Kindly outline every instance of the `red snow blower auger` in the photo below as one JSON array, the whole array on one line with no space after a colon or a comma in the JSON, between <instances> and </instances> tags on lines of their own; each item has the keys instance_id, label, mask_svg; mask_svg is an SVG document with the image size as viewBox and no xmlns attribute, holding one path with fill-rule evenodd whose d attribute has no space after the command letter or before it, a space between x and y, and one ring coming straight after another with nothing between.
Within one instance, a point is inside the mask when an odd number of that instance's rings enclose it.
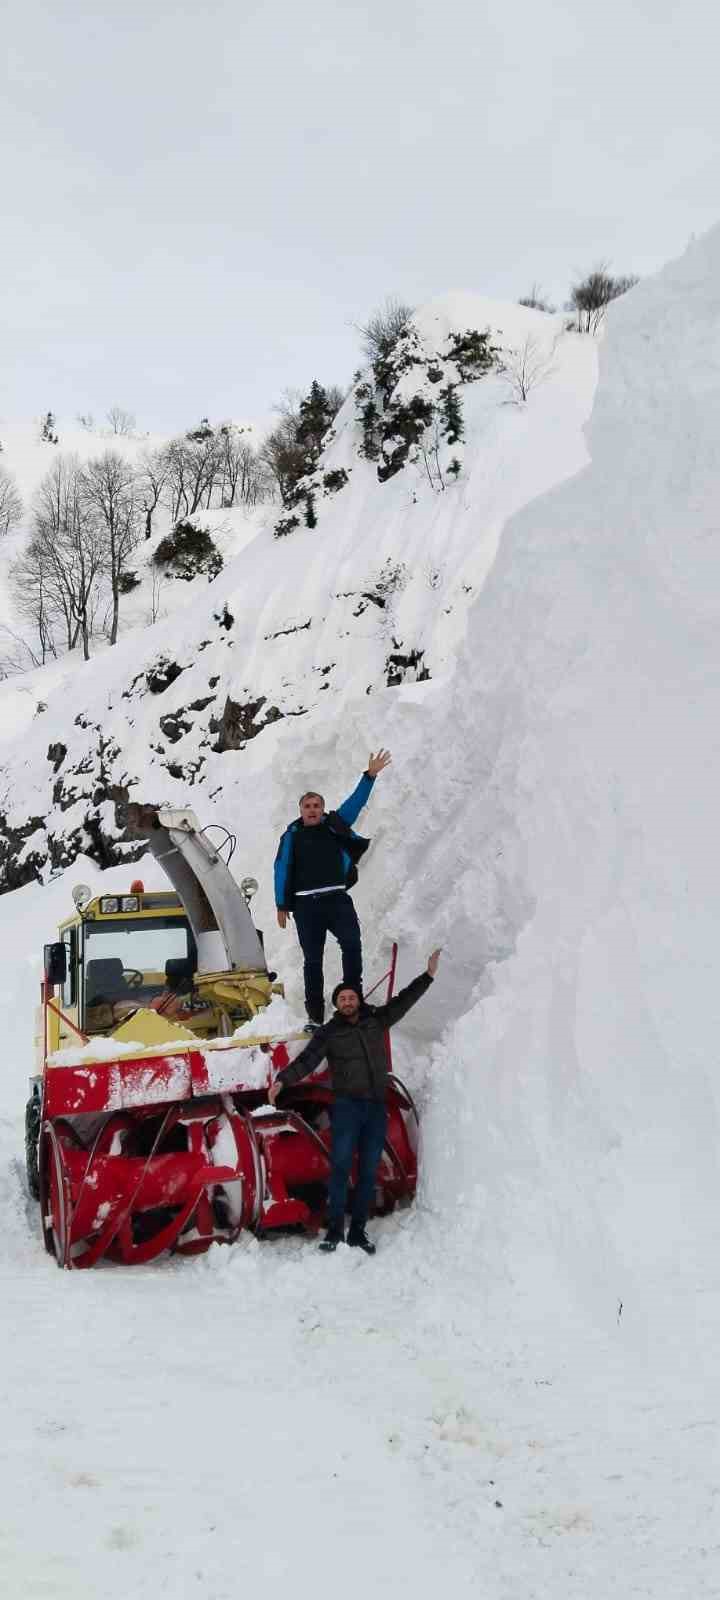
<instances>
[{"instance_id":1,"label":"red snow blower auger","mask_svg":"<svg viewBox=\"0 0 720 1600\"><path fill-rule=\"evenodd\" d=\"M131 806L128 823L164 868L174 892L149 892L136 880L127 894L93 896L83 884L72 891L77 911L60 926L58 941L45 946L38 1034L39 1066L26 1110L26 1152L29 1189L40 1204L44 1242L61 1268L89 1268L104 1258L128 1264L142 1264L170 1251L185 1254L204 1252L214 1242L233 1242L245 1228L260 1234L292 1226L315 1231L323 1224L329 1171L331 1089L325 1071L286 1091L282 1113L266 1102L271 1069L282 1067L306 1040L299 1034L281 1037L263 1031L261 1014L281 988L269 971L248 904L258 884L248 877L238 885L227 866L235 841L228 834L217 847L190 812ZM400 1081L389 1075L387 1139L376 1177L375 1210L383 1212L414 1196L417 1173L417 1117L411 1097ZM396 949L382 982L392 994Z\"/></svg>"}]
</instances>

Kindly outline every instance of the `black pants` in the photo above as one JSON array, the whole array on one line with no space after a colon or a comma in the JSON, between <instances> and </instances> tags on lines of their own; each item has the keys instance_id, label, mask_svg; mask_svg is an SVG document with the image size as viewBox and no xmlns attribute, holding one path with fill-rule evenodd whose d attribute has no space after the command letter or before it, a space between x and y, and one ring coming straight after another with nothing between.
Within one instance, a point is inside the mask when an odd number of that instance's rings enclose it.
<instances>
[{"instance_id":1,"label":"black pants","mask_svg":"<svg viewBox=\"0 0 720 1600\"><path fill-rule=\"evenodd\" d=\"M332 1138L331 1143L331 1169L328 1198L328 1222L330 1227L343 1232L348 1184L354 1155L358 1155L357 1177L352 1200L351 1223L354 1228L363 1228L367 1220L375 1186L375 1177L384 1146L386 1126L386 1107L382 1101L342 1098L336 1099L331 1109Z\"/></svg>"},{"instance_id":2,"label":"black pants","mask_svg":"<svg viewBox=\"0 0 720 1600\"><path fill-rule=\"evenodd\" d=\"M324 997L323 958L327 932L332 933L340 945L343 967L343 982L362 994L362 959L360 927L354 905L349 895L343 889L323 894L295 897L293 911L298 937L304 956L305 1001L309 1017L314 1021L324 1021Z\"/></svg>"}]
</instances>

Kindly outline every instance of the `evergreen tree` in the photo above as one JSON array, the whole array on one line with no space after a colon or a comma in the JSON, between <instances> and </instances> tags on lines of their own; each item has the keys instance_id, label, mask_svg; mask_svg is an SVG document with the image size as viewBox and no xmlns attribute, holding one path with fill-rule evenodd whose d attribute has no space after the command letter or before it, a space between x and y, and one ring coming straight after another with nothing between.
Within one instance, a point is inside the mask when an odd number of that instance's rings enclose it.
<instances>
[{"instance_id":1,"label":"evergreen tree","mask_svg":"<svg viewBox=\"0 0 720 1600\"><path fill-rule=\"evenodd\" d=\"M279 409L282 419L265 440L260 452L260 458L276 482L284 506L291 509L303 501L305 491L302 481L316 469L325 436L344 400L343 392L334 384L327 389L314 380L308 393L298 401L294 395L290 395Z\"/></svg>"},{"instance_id":2,"label":"evergreen tree","mask_svg":"<svg viewBox=\"0 0 720 1600\"><path fill-rule=\"evenodd\" d=\"M56 427L54 414L49 410L43 420L41 428L41 440L54 444L58 444L59 440L55 428Z\"/></svg>"},{"instance_id":3,"label":"evergreen tree","mask_svg":"<svg viewBox=\"0 0 720 1600\"><path fill-rule=\"evenodd\" d=\"M297 442L306 450L310 465L314 465L320 453L323 438L335 415L326 390L317 380L313 380L309 393L300 403L299 407L297 433Z\"/></svg>"},{"instance_id":4,"label":"evergreen tree","mask_svg":"<svg viewBox=\"0 0 720 1600\"><path fill-rule=\"evenodd\" d=\"M357 383L355 391L356 405L356 418L362 430L362 444L360 448L360 454L369 461L377 461L379 454L379 414L372 388L368 382L362 380Z\"/></svg>"},{"instance_id":5,"label":"evergreen tree","mask_svg":"<svg viewBox=\"0 0 720 1600\"><path fill-rule=\"evenodd\" d=\"M455 444L464 438L464 425L461 400L456 385L450 384L439 393L442 407L443 429L448 444Z\"/></svg>"}]
</instances>

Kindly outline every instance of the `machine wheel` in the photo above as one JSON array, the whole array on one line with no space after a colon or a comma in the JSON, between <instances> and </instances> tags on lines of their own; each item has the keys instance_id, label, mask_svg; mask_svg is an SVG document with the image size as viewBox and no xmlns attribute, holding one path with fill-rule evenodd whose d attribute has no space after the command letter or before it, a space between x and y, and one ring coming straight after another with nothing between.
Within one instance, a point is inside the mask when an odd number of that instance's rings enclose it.
<instances>
[{"instance_id":1,"label":"machine wheel","mask_svg":"<svg viewBox=\"0 0 720 1600\"><path fill-rule=\"evenodd\" d=\"M44 1149L40 1177L40 1199L42 1211L42 1224L46 1249L54 1256L59 1268L69 1266L69 1244L71 1220L71 1209L61 1140L54 1125L46 1125L44 1136Z\"/></svg>"},{"instance_id":2,"label":"machine wheel","mask_svg":"<svg viewBox=\"0 0 720 1600\"><path fill-rule=\"evenodd\" d=\"M27 1102L25 1116L25 1147L27 1180L29 1192L33 1199L40 1200L40 1181L38 1159L38 1153L41 1119L41 1102L39 1094L34 1092Z\"/></svg>"}]
</instances>

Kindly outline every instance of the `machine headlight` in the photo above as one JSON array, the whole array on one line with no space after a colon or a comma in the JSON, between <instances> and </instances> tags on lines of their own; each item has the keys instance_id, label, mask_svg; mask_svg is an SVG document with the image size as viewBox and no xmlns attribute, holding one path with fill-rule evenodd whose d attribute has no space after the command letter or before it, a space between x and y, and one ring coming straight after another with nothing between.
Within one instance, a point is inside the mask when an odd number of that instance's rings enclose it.
<instances>
[{"instance_id":1,"label":"machine headlight","mask_svg":"<svg viewBox=\"0 0 720 1600\"><path fill-rule=\"evenodd\" d=\"M139 900L137 895L128 895L121 898L121 910L124 912L135 912L139 910Z\"/></svg>"},{"instance_id":2,"label":"machine headlight","mask_svg":"<svg viewBox=\"0 0 720 1600\"><path fill-rule=\"evenodd\" d=\"M252 877L246 877L241 881L240 888L243 895L248 903L257 892L259 887L258 881Z\"/></svg>"},{"instance_id":3,"label":"machine headlight","mask_svg":"<svg viewBox=\"0 0 720 1600\"><path fill-rule=\"evenodd\" d=\"M101 914L108 914L117 913L119 908L119 900L117 896L105 896L100 898L100 910Z\"/></svg>"},{"instance_id":4,"label":"machine headlight","mask_svg":"<svg viewBox=\"0 0 720 1600\"><path fill-rule=\"evenodd\" d=\"M85 884L81 883L72 888L72 898L77 910L80 911L89 902L92 897L92 890Z\"/></svg>"}]
</instances>

